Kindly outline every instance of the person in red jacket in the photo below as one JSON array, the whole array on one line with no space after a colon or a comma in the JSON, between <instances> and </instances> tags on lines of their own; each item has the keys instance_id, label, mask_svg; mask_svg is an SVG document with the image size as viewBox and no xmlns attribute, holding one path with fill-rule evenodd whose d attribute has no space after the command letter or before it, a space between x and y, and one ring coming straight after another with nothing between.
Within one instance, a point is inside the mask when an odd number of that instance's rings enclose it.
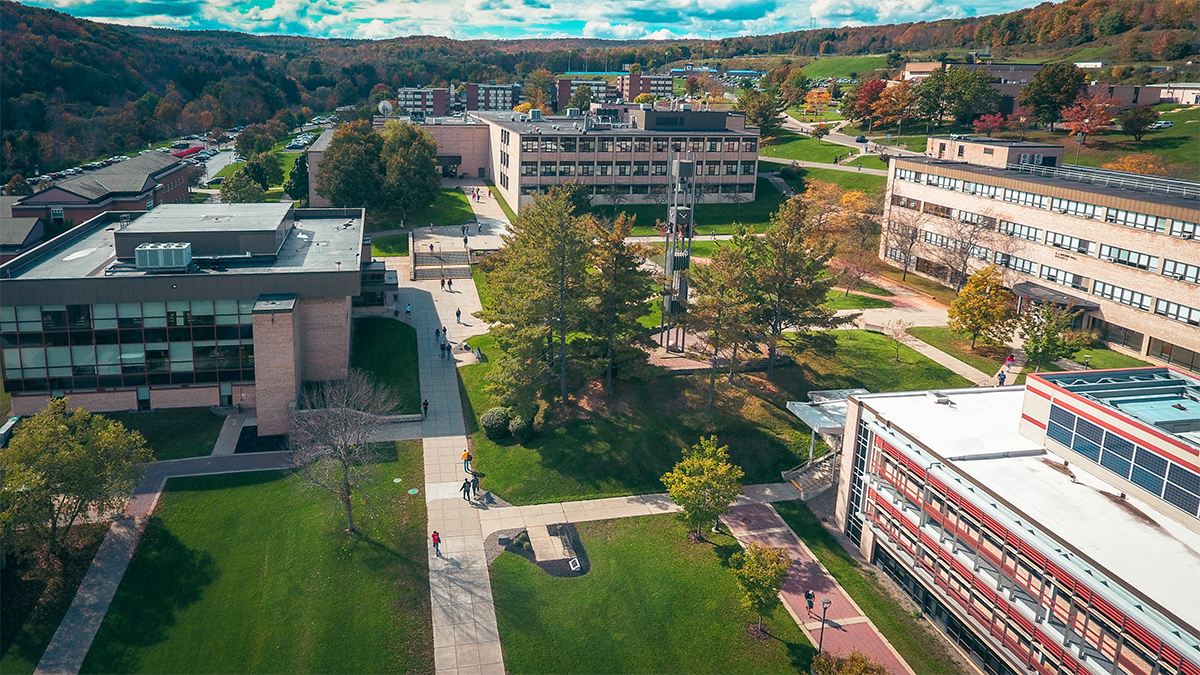
<instances>
[{"instance_id":1,"label":"person in red jacket","mask_svg":"<svg viewBox=\"0 0 1200 675\"><path fill-rule=\"evenodd\" d=\"M441 557L440 550L440 535L437 531L433 531L431 537L433 546L435 553L438 557Z\"/></svg>"}]
</instances>

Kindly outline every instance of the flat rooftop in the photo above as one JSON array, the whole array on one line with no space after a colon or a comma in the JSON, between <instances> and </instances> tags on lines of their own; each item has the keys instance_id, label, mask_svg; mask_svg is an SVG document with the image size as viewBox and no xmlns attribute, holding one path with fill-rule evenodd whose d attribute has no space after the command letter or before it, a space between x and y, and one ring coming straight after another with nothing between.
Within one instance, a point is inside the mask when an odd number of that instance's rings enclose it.
<instances>
[{"instance_id":1,"label":"flat rooftop","mask_svg":"<svg viewBox=\"0 0 1200 675\"><path fill-rule=\"evenodd\" d=\"M1159 623L1168 633L1174 630L1170 618L1143 609L1142 598L1172 614L1189 634L1182 639L1193 647L1197 644L1200 610L1196 591L1200 573L1200 535L1134 499L1121 500L1119 490L1080 470L1074 478L1062 469L1062 459L1022 436L1018 430L1025 394L1024 386L951 390L941 392L950 403L942 404L926 392L871 394L855 398L929 450L905 444L922 465L957 491L993 507L992 517L1033 544L1057 564L1092 585L1109 577L1108 588L1125 600L1125 613ZM1055 538L1029 533L1029 524ZM984 489L980 490L955 478L955 474ZM946 470L933 462L945 462Z\"/></svg>"},{"instance_id":2,"label":"flat rooftop","mask_svg":"<svg viewBox=\"0 0 1200 675\"><path fill-rule=\"evenodd\" d=\"M231 204L190 205L174 204L162 205L129 222L121 231L133 233L228 231L258 231L275 229L292 207L290 203L259 203Z\"/></svg>"},{"instance_id":3,"label":"flat rooftop","mask_svg":"<svg viewBox=\"0 0 1200 675\"><path fill-rule=\"evenodd\" d=\"M520 121L521 114L510 111L471 111L469 116L474 116L509 130L525 134L532 134L536 126L538 135L548 136L561 135L578 135L584 133L585 117L554 116L544 115L541 120L533 121L528 119ZM671 136L695 136L734 135L758 138L757 127L752 131L721 128L705 129L646 129L623 126L610 128L595 128L587 129L586 133L593 135L614 135L631 136L642 135ZM712 111L712 115L726 116L726 111ZM708 111L680 111L693 114ZM608 123L600 122L597 127L607 127ZM657 110L658 113L669 113L670 111Z\"/></svg>"},{"instance_id":4,"label":"flat rooftop","mask_svg":"<svg viewBox=\"0 0 1200 675\"><path fill-rule=\"evenodd\" d=\"M1000 147L1037 148L1049 148L1062 150L1064 146L1058 145L1010 139L970 136L934 136L930 138L932 139L961 142L965 142L973 144Z\"/></svg>"},{"instance_id":5,"label":"flat rooftop","mask_svg":"<svg viewBox=\"0 0 1200 675\"><path fill-rule=\"evenodd\" d=\"M1059 167L1045 167L1034 165L1024 165L1024 170L996 168L976 165L958 161L921 156L901 156L894 158L898 165L906 164L927 167L944 167L977 175L983 178L999 178L1014 179L1051 188L1076 190L1098 195L1131 197L1191 209L1200 208L1200 184L1195 182L1070 165Z\"/></svg>"},{"instance_id":6,"label":"flat rooftop","mask_svg":"<svg viewBox=\"0 0 1200 675\"><path fill-rule=\"evenodd\" d=\"M1193 446L1200 447L1200 379L1163 367L1039 374L1039 378L1055 386L1115 410L1161 430Z\"/></svg>"},{"instance_id":7,"label":"flat rooftop","mask_svg":"<svg viewBox=\"0 0 1200 675\"><path fill-rule=\"evenodd\" d=\"M236 258L223 259L219 269L201 269L195 274L216 275L225 274L318 272L358 270L363 226L361 210L319 209L294 209L293 227L288 232L277 257L257 256L240 260ZM150 273L123 266L116 258L114 235L121 223L101 217L96 224L76 233L69 234L6 264L4 268L12 280L82 278L104 276L146 276ZM178 229L182 235L189 231L197 231L197 224L202 224L204 230L218 229L239 222L246 228L262 229L269 210L281 219L287 212L287 204L219 205L234 210L249 207L244 217L232 217L228 220L213 219L214 205L176 205L173 209L163 206L130 221L126 228L138 227L137 223L149 215L153 219L139 225L159 231L164 227ZM179 211L177 221L164 222L158 214L160 209L166 217L173 211Z\"/></svg>"}]
</instances>

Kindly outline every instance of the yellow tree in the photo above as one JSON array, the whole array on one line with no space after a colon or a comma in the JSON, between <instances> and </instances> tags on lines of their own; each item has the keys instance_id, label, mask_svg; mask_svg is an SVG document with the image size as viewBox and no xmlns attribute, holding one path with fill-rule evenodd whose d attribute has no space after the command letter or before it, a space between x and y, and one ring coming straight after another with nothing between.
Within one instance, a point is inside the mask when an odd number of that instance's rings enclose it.
<instances>
[{"instance_id":1,"label":"yellow tree","mask_svg":"<svg viewBox=\"0 0 1200 675\"><path fill-rule=\"evenodd\" d=\"M751 541L744 551L731 555L730 564L733 573L744 593L743 602L748 609L758 614L759 619L758 628L762 629L764 615L772 613L781 603L779 592L785 580L792 561L786 550L782 548L770 548Z\"/></svg>"},{"instance_id":2,"label":"yellow tree","mask_svg":"<svg viewBox=\"0 0 1200 675\"><path fill-rule=\"evenodd\" d=\"M988 342L1002 342L1011 332L1015 318L1015 295L1004 286L1002 275L993 264L971 275L962 290L951 304L948 313L948 323L952 330L971 335L971 349L975 347L976 339L981 336Z\"/></svg>"},{"instance_id":3,"label":"yellow tree","mask_svg":"<svg viewBox=\"0 0 1200 675\"><path fill-rule=\"evenodd\" d=\"M683 459L661 479L673 501L682 508L682 517L695 531L696 537L700 539L703 527L713 522L733 504L742 492L741 481L744 476L742 469L729 463L727 446L718 446L716 435L700 439L700 443L685 451Z\"/></svg>"},{"instance_id":4,"label":"yellow tree","mask_svg":"<svg viewBox=\"0 0 1200 675\"><path fill-rule=\"evenodd\" d=\"M916 100L911 81L902 81L897 84L887 87L872 105L872 112L878 123L885 126L892 125L899 125L912 118L912 113Z\"/></svg>"},{"instance_id":5,"label":"yellow tree","mask_svg":"<svg viewBox=\"0 0 1200 675\"><path fill-rule=\"evenodd\" d=\"M822 106L826 106L831 100L831 95L825 89L817 89L809 92L805 97L805 110L811 114L821 114Z\"/></svg>"},{"instance_id":6,"label":"yellow tree","mask_svg":"<svg viewBox=\"0 0 1200 675\"><path fill-rule=\"evenodd\" d=\"M1167 169L1166 162L1161 156L1149 153L1138 153L1123 156L1109 163L1104 164L1101 168L1112 170L1149 175L1167 175Z\"/></svg>"}]
</instances>

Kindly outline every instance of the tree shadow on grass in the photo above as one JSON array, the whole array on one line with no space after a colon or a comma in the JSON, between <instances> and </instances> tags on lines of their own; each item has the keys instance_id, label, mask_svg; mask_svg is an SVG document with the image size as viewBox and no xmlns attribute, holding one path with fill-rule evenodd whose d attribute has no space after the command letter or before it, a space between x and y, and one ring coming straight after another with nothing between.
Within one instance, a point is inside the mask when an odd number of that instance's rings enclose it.
<instances>
[{"instance_id":1,"label":"tree shadow on grass","mask_svg":"<svg viewBox=\"0 0 1200 675\"><path fill-rule=\"evenodd\" d=\"M138 671L142 649L166 641L180 611L198 601L206 588L218 579L221 573L213 557L207 552L190 549L171 532L161 519L151 518L141 541L83 665L83 672L117 673Z\"/></svg>"}]
</instances>

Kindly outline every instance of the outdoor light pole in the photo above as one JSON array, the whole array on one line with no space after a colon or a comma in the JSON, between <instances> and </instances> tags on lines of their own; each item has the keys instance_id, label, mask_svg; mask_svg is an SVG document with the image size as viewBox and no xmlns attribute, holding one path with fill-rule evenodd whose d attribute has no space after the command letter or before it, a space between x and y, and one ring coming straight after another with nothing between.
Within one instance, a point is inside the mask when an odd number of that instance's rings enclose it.
<instances>
[{"instance_id":1,"label":"outdoor light pole","mask_svg":"<svg viewBox=\"0 0 1200 675\"><path fill-rule=\"evenodd\" d=\"M823 597L821 602L822 606L822 620L818 646L818 655L822 653L823 643L823 636L825 627L827 611L831 604L831 600L827 597Z\"/></svg>"},{"instance_id":2,"label":"outdoor light pole","mask_svg":"<svg viewBox=\"0 0 1200 675\"><path fill-rule=\"evenodd\" d=\"M1090 361L1092 357L1093 356L1089 354L1084 356L1085 362L1085 370L1088 370L1090 366Z\"/></svg>"}]
</instances>

